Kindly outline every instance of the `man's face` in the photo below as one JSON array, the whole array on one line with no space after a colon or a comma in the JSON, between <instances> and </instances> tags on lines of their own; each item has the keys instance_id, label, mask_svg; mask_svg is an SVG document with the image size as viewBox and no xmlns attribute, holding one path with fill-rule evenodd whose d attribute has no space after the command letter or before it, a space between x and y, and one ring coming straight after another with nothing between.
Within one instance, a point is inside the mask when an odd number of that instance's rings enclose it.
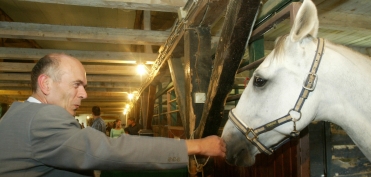
<instances>
[{"instance_id":1,"label":"man's face","mask_svg":"<svg viewBox=\"0 0 371 177\"><path fill-rule=\"evenodd\" d=\"M71 60L69 57L67 60L65 56L60 64L61 77L59 82L52 81L50 93L48 96L48 103L60 106L67 110L71 115L75 115L75 111L78 109L81 104L82 99L87 98L87 94L85 88L87 84L86 73L84 68L81 63L75 60Z\"/></svg>"},{"instance_id":2,"label":"man's face","mask_svg":"<svg viewBox=\"0 0 371 177\"><path fill-rule=\"evenodd\" d=\"M132 122L129 118L128 121L128 125L132 125Z\"/></svg>"}]
</instances>

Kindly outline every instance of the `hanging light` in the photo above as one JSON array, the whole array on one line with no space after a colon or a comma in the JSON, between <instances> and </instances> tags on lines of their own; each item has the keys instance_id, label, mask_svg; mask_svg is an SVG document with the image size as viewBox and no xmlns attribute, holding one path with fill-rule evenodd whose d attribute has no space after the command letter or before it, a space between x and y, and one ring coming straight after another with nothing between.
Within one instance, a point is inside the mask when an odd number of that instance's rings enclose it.
<instances>
[{"instance_id":1,"label":"hanging light","mask_svg":"<svg viewBox=\"0 0 371 177\"><path fill-rule=\"evenodd\" d=\"M147 69L145 65L143 64L139 64L137 67L137 72L139 75L143 75L147 73Z\"/></svg>"},{"instance_id":2,"label":"hanging light","mask_svg":"<svg viewBox=\"0 0 371 177\"><path fill-rule=\"evenodd\" d=\"M134 95L133 93L129 93L128 95L128 99L131 101L133 99Z\"/></svg>"},{"instance_id":3,"label":"hanging light","mask_svg":"<svg viewBox=\"0 0 371 177\"><path fill-rule=\"evenodd\" d=\"M128 110L126 109L124 109L123 113L125 116L128 112Z\"/></svg>"}]
</instances>

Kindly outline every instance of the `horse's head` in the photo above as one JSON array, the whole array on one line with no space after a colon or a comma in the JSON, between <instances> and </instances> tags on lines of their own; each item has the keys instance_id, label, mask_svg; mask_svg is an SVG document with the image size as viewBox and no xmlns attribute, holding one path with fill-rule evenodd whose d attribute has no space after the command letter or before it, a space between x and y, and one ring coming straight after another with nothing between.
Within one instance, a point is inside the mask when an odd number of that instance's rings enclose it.
<instances>
[{"instance_id":1,"label":"horse's head","mask_svg":"<svg viewBox=\"0 0 371 177\"><path fill-rule=\"evenodd\" d=\"M255 160L255 155L261 152L265 152L269 155L273 150L275 145L290 135L296 135L312 121L315 116L315 112L319 98L314 92L308 91L309 96L305 104L297 104L303 88L303 82L308 83L308 78L316 53L318 40L316 38L318 30L318 20L316 7L311 0L305 0L299 10L289 35L283 36L277 39L275 49L268 55L264 61L255 71L249 83L242 94L238 104L235 109L231 110L230 117L224 128L222 136L227 145L227 162L233 165L244 166L249 166L254 164ZM281 124L279 123L286 120L280 118L287 116L293 118ZM256 129L262 127L266 130L261 133ZM294 106L300 106L300 109L295 109ZM235 119L241 123L232 122ZM313 81L310 82L315 82L315 76L313 76ZM310 87L316 87L314 83ZM279 121L271 122L279 119Z\"/></svg>"}]
</instances>

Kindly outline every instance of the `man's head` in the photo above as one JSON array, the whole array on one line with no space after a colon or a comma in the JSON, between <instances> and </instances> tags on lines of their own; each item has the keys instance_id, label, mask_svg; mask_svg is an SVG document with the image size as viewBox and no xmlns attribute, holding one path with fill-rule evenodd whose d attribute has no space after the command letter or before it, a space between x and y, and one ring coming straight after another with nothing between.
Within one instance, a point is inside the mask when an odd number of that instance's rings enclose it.
<instances>
[{"instance_id":1,"label":"man's head","mask_svg":"<svg viewBox=\"0 0 371 177\"><path fill-rule=\"evenodd\" d=\"M81 103L81 100L87 98L85 87L87 85L86 72L81 62L71 56L64 54L48 54L39 60L33 68L31 74L31 86L33 93L32 97L34 97L43 103L57 105L62 107L68 111L71 115L75 115L75 112L79 107Z\"/></svg>"},{"instance_id":2,"label":"man's head","mask_svg":"<svg viewBox=\"0 0 371 177\"><path fill-rule=\"evenodd\" d=\"M101 113L100 108L99 106L93 106L92 108L92 112L94 116L100 116Z\"/></svg>"},{"instance_id":3,"label":"man's head","mask_svg":"<svg viewBox=\"0 0 371 177\"><path fill-rule=\"evenodd\" d=\"M128 121L128 125L135 125L135 119L131 117L129 117L127 123Z\"/></svg>"}]
</instances>

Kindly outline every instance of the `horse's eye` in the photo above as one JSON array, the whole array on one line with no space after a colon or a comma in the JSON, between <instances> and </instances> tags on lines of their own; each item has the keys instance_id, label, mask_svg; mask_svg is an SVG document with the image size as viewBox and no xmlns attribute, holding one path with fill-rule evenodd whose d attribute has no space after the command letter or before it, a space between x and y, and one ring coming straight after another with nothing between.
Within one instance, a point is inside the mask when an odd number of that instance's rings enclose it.
<instances>
[{"instance_id":1,"label":"horse's eye","mask_svg":"<svg viewBox=\"0 0 371 177\"><path fill-rule=\"evenodd\" d=\"M262 87L266 84L267 80L264 79L256 76L255 75L253 85L258 87Z\"/></svg>"}]
</instances>

